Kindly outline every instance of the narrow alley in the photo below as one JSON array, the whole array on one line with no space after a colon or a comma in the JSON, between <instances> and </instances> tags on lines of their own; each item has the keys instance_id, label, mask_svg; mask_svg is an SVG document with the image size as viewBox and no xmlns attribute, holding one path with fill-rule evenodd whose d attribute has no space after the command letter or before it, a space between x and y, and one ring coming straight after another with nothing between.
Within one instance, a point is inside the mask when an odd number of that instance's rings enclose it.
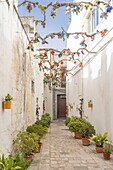
<instances>
[{"instance_id":1,"label":"narrow alley","mask_svg":"<svg viewBox=\"0 0 113 170\"><path fill-rule=\"evenodd\" d=\"M0 170L91 170L113 170L113 47L113 25L111 21L113 20L113 0L103 0L99 1L95 0L90 1L72 0L0 0L0 60L1 58L0 67L0 133ZM78 134L80 139L76 139Z\"/></svg>"},{"instance_id":2,"label":"narrow alley","mask_svg":"<svg viewBox=\"0 0 113 170\"><path fill-rule=\"evenodd\" d=\"M112 158L108 161L103 159L102 154L97 154L95 150L95 146L92 144L89 146L83 146L80 139L75 139L72 133L70 133L65 125L63 120L57 120L52 123L48 133L46 134L42 140L43 145L40 153L35 154L34 159L32 164L29 168L29 170L113 170L113 156L110 157Z\"/></svg>"}]
</instances>

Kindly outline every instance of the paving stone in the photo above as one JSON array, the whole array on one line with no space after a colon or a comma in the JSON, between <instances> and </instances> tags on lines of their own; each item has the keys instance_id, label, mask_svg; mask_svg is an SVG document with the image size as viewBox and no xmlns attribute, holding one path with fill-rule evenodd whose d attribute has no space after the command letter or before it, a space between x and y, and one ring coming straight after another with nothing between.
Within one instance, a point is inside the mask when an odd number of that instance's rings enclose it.
<instances>
[{"instance_id":1,"label":"paving stone","mask_svg":"<svg viewBox=\"0 0 113 170\"><path fill-rule=\"evenodd\" d=\"M111 155L111 160L104 160L102 154L97 154L95 150L95 146L93 145L87 146L83 146L81 140L79 140L75 139L73 134L64 126L64 122L62 121L54 121L49 129L49 133L46 134L42 140L43 145L40 153L35 154L34 159L32 164L29 168L29 170L113 170L113 155Z\"/></svg>"},{"instance_id":2,"label":"paving stone","mask_svg":"<svg viewBox=\"0 0 113 170\"><path fill-rule=\"evenodd\" d=\"M75 165L74 170L87 170L89 169L85 166L76 166Z\"/></svg>"}]
</instances>

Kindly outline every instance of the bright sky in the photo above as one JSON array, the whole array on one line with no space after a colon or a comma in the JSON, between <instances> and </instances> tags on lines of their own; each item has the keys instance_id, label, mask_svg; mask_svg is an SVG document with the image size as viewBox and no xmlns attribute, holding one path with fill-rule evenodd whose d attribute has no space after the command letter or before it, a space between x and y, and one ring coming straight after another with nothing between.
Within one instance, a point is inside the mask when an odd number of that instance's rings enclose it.
<instances>
[{"instance_id":1,"label":"bright sky","mask_svg":"<svg viewBox=\"0 0 113 170\"><path fill-rule=\"evenodd\" d=\"M48 34L54 32L58 32L62 31L61 28L62 27L66 30L68 29L68 25L70 16L69 13L67 16L65 13L65 7L59 8L57 11L57 15L54 19L50 17L50 13L52 8L50 7L47 11L47 17L46 15L47 20L46 24L46 28L43 28L39 22L38 27L38 33L43 37L44 37ZM66 40L64 41L61 39L56 38L52 39L48 38L47 41L50 43L47 45L42 45L42 43L40 43L40 46L43 47L51 47L56 49L61 50L65 48L66 48ZM22 6L20 7L19 8L19 12L20 16L35 16L35 19L43 19L42 16L43 16L38 8L33 8L33 9L30 13L26 11L26 6ZM55 2L55 0L36 0L40 3L44 5L45 5L51 2ZM60 0L57 2L73 2L73 0ZM18 0L19 3L24 1L22 1L22 0Z\"/></svg>"}]
</instances>

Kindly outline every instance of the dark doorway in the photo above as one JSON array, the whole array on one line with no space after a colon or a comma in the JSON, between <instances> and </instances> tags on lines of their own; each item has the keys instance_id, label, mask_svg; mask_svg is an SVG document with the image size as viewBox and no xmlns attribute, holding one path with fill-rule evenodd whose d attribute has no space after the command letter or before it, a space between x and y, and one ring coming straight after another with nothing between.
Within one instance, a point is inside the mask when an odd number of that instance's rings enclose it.
<instances>
[{"instance_id":1,"label":"dark doorway","mask_svg":"<svg viewBox=\"0 0 113 170\"><path fill-rule=\"evenodd\" d=\"M64 94L59 94L61 95L57 95L57 118L65 118L66 116L66 95Z\"/></svg>"}]
</instances>

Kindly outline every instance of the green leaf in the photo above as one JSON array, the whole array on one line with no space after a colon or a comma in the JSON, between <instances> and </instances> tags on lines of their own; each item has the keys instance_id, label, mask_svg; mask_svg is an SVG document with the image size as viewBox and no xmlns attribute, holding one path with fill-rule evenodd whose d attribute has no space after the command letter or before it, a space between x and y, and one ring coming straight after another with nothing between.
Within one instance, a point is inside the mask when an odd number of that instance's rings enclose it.
<instances>
[{"instance_id":1,"label":"green leaf","mask_svg":"<svg viewBox=\"0 0 113 170\"><path fill-rule=\"evenodd\" d=\"M37 26L39 21L37 19L35 22L36 27Z\"/></svg>"},{"instance_id":2,"label":"green leaf","mask_svg":"<svg viewBox=\"0 0 113 170\"><path fill-rule=\"evenodd\" d=\"M15 170L23 169L21 167L17 166L16 165Z\"/></svg>"},{"instance_id":3,"label":"green leaf","mask_svg":"<svg viewBox=\"0 0 113 170\"><path fill-rule=\"evenodd\" d=\"M24 6L26 5L26 2L25 2L21 5Z\"/></svg>"}]
</instances>

